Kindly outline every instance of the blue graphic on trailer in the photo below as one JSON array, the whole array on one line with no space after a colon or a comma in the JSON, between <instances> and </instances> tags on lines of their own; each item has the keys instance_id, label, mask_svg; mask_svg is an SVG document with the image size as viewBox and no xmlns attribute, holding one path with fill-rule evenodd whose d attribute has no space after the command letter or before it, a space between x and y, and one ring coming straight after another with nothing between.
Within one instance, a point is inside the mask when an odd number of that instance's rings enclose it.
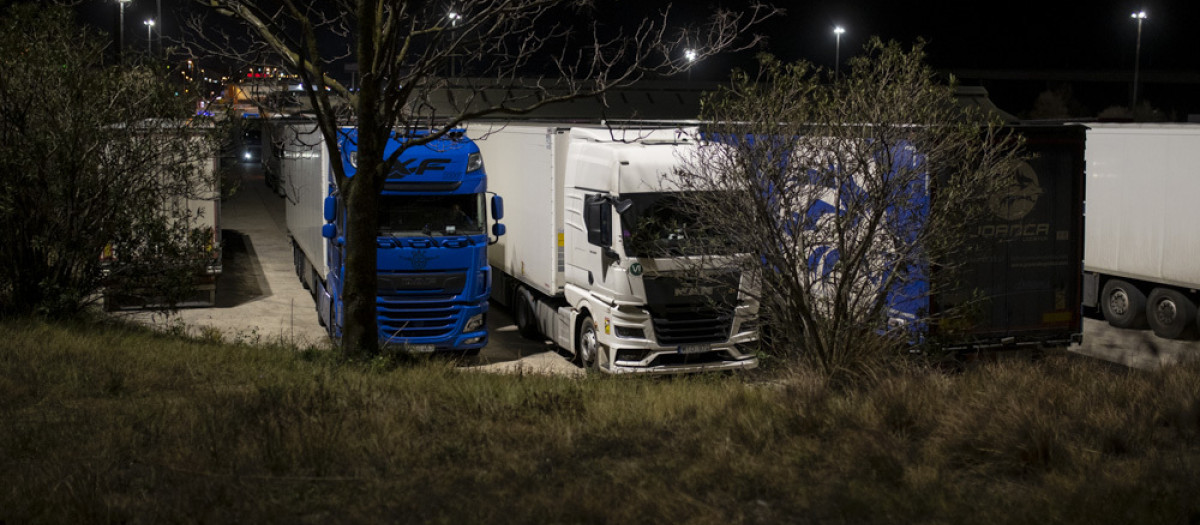
<instances>
[{"instance_id":1,"label":"blue graphic on trailer","mask_svg":"<svg viewBox=\"0 0 1200 525\"><path fill-rule=\"evenodd\" d=\"M909 143L900 142L885 148L877 148L870 162L847 173L842 172L846 167L834 162L804 170L802 175L780 186L768 181L762 187L771 205L777 209L791 205L791 194L812 195L816 198L802 210L781 211L780 218L785 234L803 237L804 257L819 298L822 287L831 292L843 278L855 279L854 289L874 299L882 293L890 329L903 329L918 333L923 330L929 303L928 269L915 242L928 217L930 200L925 160ZM799 172L796 153L797 141L782 137L761 137L709 134L708 138L719 143L738 143L768 152L761 169ZM843 255L838 248L840 244L867 257L867 274L846 276L838 264ZM878 221L882 233L867 237L867 230L857 228L865 220ZM837 238L837 220L851 220L850 226L839 230L847 235L864 234L862 238ZM884 210L874 209L880 200L872 191L889 191ZM855 173L865 171L871 176L866 179ZM817 152L810 157L820 158L821 152Z\"/></svg>"}]
</instances>

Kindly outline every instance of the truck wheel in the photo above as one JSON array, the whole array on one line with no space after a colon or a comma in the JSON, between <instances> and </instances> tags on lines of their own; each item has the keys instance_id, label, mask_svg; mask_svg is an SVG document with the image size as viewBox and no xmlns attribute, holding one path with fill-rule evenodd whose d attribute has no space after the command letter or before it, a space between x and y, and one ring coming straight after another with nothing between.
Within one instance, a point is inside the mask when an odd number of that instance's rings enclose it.
<instances>
[{"instance_id":1,"label":"truck wheel","mask_svg":"<svg viewBox=\"0 0 1200 525\"><path fill-rule=\"evenodd\" d=\"M1146 324L1146 298L1144 294L1130 283L1115 278L1105 283L1100 300L1100 306L1104 316L1110 325L1119 328L1144 328Z\"/></svg>"},{"instance_id":2,"label":"truck wheel","mask_svg":"<svg viewBox=\"0 0 1200 525\"><path fill-rule=\"evenodd\" d=\"M302 252L294 242L293 244L293 249L294 263L296 274L302 285L303 289L307 290L311 289L306 277L306 263L304 258Z\"/></svg>"},{"instance_id":3,"label":"truck wheel","mask_svg":"<svg viewBox=\"0 0 1200 525\"><path fill-rule=\"evenodd\" d=\"M1194 339L1196 335L1196 325L1197 307L1187 296L1173 289L1161 288L1154 288L1151 293L1148 300L1147 319L1151 328L1157 336L1170 339Z\"/></svg>"},{"instance_id":4,"label":"truck wheel","mask_svg":"<svg viewBox=\"0 0 1200 525\"><path fill-rule=\"evenodd\" d=\"M595 325L591 317L585 315L581 322L576 344L575 363L586 370L592 369L596 367L598 361L597 357L599 346Z\"/></svg>"},{"instance_id":5,"label":"truck wheel","mask_svg":"<svg viewBox=\"0 0 1200 525\"><path fill-rule=\"evenodd\" d=\"M537 340L541 338L540 331L534 313L533 307L528 296L518 291L514 307L514 315L516 324L520 335L527 339Z\"/></svg>"}]
</instances>

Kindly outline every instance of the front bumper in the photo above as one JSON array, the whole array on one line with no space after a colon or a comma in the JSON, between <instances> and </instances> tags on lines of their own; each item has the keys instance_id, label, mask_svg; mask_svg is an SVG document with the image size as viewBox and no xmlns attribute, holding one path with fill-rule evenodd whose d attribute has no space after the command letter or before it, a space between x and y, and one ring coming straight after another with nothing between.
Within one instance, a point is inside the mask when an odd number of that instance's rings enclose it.
<instances>
[{"instance_id":1,"label":"front bumper","mask_svg":"<svg viewBox=\"0 0 1200 525\"><path fill-rule=\"evenodd\" d=\"M480 349L488 344L487 315L488 306L485 302L480 305L462 306L455 309L456 317L451 330L432 336L405 336L404 333L420 333L420 328L413 325L417 322L399 323L400 330L394 332L380 322L380 339L383 346L403 347L407 351L415 353L428 353L442 351L466 351ZM469 331L463 331L466 323L476 316L482 316L482 323L477 327ZM390 320L388 324L397 324L395 320Z\"/></svg>"},{"instance_id":2,"label":"front bumper","mask_svg":"<svg viewBox=\"0 0 1200 525\"><path fill-rule=\"evenodd\" d=\"M666 345L660 344L654 332L654 324L651 318L643 312L623 312L619 309L612 311L598 331L599 341L602 347L601 370L615 374L675 374L748 369L758 367L758 358L756 353L758 336L748 308L738 307L730 325L731 336L720 342L688 342ZM619 332L628 334L630 330L641 333L643 337L618 337Z\"/></svg>"}]
</instances>

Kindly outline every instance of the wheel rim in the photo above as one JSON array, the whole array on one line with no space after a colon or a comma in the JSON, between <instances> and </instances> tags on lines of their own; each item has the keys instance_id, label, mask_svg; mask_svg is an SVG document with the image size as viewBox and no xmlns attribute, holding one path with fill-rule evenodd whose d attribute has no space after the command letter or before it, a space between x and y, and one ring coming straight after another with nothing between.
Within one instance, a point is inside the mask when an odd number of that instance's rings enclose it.
<instances>
[{"instance_id":1,"label":"wheel rim","mask_svg":"<svg viewBox=\"0 0 1200 525\"><path fill-rule=\"evenodd\" d=\"M1155 315L1160 324L1167 326L1174 324L1178 314L1177 305L1169 299L1158 302L1155 308Z\"/></svg>"},{"instance_id":2,"label":"wheel rim","mask_svg":"<svg viewBox=\"0 0 1200 525\"><path fill-rule=\"evenodd\" d=\"M1127 313L1129 306L1129 298L1126 292L1122 289L1118 289L1113 291L1109 298L1109 310L1115 314L1123 316Z\"/></svg>"},{"instance_id":3,"label":"wheel rim","mask_svg":"<svg viewBox=\"0 0 1200 525\"><path fill-rule=\"evenodd\" d=\"M590 320L585 320L580 339L580 361L586 367L590 367L595 363L598 344L594 326Z\"/></svg>"}]
</instances>

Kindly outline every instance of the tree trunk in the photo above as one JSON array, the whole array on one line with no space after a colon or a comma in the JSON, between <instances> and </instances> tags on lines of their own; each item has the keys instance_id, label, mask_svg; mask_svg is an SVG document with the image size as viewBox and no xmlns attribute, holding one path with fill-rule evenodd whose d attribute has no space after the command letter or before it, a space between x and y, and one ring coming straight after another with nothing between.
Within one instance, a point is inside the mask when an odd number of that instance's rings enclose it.
<instances>
[{"instance_id":1,"label":"tree trunk","mask_svg":"<svg viewBox=\"0 0 1200 525\"><path fill-rule=\"evenodd\" d=\"M378 197L385 174L380 173L385 144L388 134L388 123L380 121L378 107L381 98L379 77L373 69L375 40L377 33L375 13L372 2L360 1L358 7L359 34L358 56L365 69L362 73L361 89L356 98L355 112L358 117L358 167L353 179L343 179L341 185L344 192L347 211L346 225L345 280L342 293L344 302L342 348L347 356L362 356L376 354L379 349L376 297L377 293L377 238Z\"/></svg>"},{"instance_id":2,"label":"tree trunk","mask_svg":"<svg viewBox=\"0 0 1200 525\"><path fill-rule=\"evenodd\" d=\"M372 153L372 148L364 147L370 142L364 139L370 128L359 127L359 173L345 184L346 188L345 202L348 211L346 221L345 280L343 289L344 317L342 342L343 352L349 356L365 356L377 353L379 344L376 314L377 266L376 235L377 196L372 179L372 172L378 169L382 152Z\"/></svg>"}]
</instances>

